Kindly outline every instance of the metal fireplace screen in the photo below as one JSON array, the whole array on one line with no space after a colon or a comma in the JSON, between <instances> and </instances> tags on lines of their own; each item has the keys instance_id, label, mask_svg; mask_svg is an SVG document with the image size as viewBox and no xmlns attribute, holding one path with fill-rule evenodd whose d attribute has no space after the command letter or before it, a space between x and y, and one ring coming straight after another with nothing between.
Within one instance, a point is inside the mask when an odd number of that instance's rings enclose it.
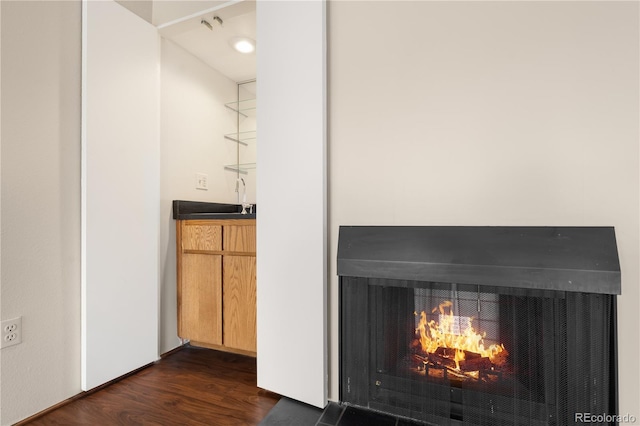
<instances>
[{"instance_id":1,"label":"metal fireplace screen","mask_svg":"<svg viewBox=\"0 0 640 426\"><path fill-rule=\"evenodd\" d=\"M346 403L438 425L566 425L575 423L576 413L616 413L615 361L611 359L615 341L615 324L608 319L615 318L615 297L610 295L430 282L367 278L341 277L341 401Z\"/></svg>"}]
</instances>

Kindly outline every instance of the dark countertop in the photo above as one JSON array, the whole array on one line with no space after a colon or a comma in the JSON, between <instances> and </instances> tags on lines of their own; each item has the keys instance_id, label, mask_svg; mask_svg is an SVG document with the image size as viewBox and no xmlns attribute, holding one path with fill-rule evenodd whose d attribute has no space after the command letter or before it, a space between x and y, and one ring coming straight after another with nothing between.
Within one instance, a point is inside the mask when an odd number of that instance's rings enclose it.
<instances>
[{"instance_id":1,"label":"dark countertop","mask_svg":"<svg viewBox=\"0 0 640 426\"><path fill-rule=\"evenodd\" d=\"M178 220L192 220L215 219L256 219L256 205L253 206L253 213L241 214L242 206L238 204L233 204L206 202L175 200L173 202L173 219Z\"/></svg>"}]
</instances>

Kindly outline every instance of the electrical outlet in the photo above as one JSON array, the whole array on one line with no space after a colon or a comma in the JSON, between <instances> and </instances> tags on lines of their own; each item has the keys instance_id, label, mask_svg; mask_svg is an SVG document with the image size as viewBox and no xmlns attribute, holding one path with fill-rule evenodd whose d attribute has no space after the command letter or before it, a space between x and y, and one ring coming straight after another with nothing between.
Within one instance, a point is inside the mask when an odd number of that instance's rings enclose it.
<instances>
[{"instance_id":1,"label":"electrical outlet","mask_svg":"<svg viewBox=\"0 0 640 426\"><path fill-rule=\"evenodd\" d=\"M1 348L3 348L21 343L22 339L22 330L21 317L11 319L7 320L1 322L2 331L2 335Z\"/></svg>"},{"instance_id":2,"label":"electrical outlet","mask_svg":"<svg viewBox=\"0 0 640 426\"><path fill-rule=\"evenodd\" d=\"M203 173L196 173L196 189L204 190L208 190L208 185L207 181L208 179L208 175Z\"/></svg>"}]
</instances>

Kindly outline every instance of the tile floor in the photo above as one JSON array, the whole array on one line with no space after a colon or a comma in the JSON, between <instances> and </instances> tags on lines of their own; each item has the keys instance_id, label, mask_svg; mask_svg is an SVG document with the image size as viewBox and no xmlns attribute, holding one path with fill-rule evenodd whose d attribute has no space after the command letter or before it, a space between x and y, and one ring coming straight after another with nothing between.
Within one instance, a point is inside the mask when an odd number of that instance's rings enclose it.
<instances>
[{"instance_id":1,"label":"tile floor","mask_svg":"<svg viewBox=\"0 0 640 426\"><path fill-rule=\"evenodd\" d=\"M287 398L282 398L258 426L419 426L423 423L416 423L403 419L349 406L345 406L331 401L324 410Z\"/></svg>"}]
</instances>

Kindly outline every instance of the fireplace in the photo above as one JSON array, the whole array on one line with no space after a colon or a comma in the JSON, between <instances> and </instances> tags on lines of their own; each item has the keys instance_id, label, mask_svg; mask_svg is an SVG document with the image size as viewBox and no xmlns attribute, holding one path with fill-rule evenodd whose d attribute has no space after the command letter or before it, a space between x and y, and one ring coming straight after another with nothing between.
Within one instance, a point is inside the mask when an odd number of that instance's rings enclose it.
<instances>
[{"instance_id":1,"label":"fireplace","mask_svg":"<svg viewBox=\"0 0 640 426\"><path fill-rule=\"evenodd\" d=\"M620 293L620 274L613 228L431 227L341 227L338 254L338 273L340 277L340 402L436 425L577 425L585 415L606 415L609 420L617 414L616 295Z\"/></svg>"}]
</instances>

